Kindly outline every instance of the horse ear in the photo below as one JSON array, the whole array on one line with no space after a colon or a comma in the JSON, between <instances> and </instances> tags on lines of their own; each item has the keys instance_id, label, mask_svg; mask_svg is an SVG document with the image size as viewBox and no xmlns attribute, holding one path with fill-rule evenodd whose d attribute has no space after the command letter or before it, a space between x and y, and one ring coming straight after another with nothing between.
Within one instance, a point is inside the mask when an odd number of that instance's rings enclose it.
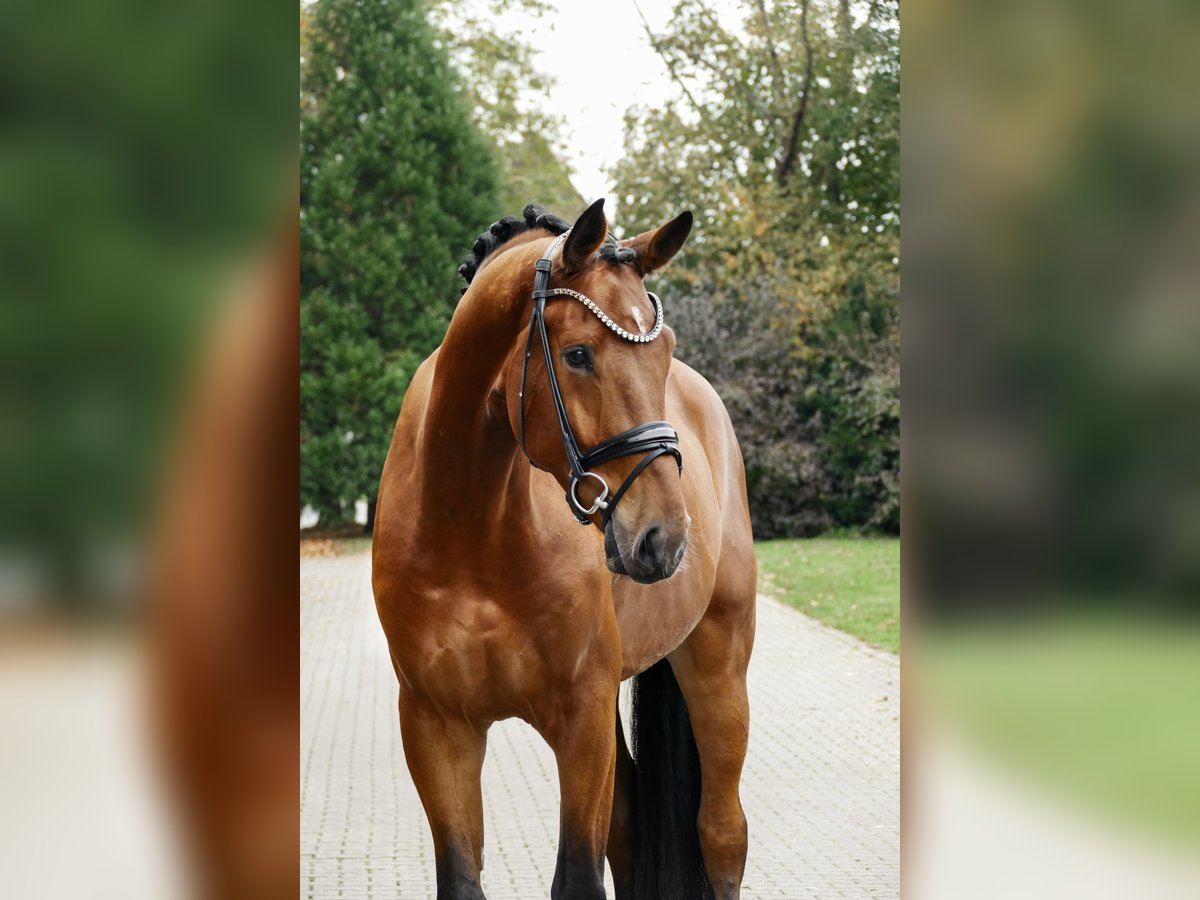
<instances>
[{"instance_id":1,"label":"horse ear","mask_svg":"<svg viewBox=\"0 0 1200 900\"><path fill-rule=\"evenodd\" d=\"M579 217L572 227L563 247L562 253L563 267L568 272L577 271L582 268L603 243L607 235L607 222L603 210L605 198L600 198L588 207Z\"/></svg>"},{"instance_id":2,"label":"horse ear","mask_svg":"<svg viewBox=\"0 0 1200 900\"><path fill-rule=\"evenodd\" d=\"M622 242L622 245L634 250L636 254L636 265L642 275L655 271L667 263L681 248L689 235L693 225L693 213L688 209L675 218L658 228Z\"/></svg>"}]
</instances>

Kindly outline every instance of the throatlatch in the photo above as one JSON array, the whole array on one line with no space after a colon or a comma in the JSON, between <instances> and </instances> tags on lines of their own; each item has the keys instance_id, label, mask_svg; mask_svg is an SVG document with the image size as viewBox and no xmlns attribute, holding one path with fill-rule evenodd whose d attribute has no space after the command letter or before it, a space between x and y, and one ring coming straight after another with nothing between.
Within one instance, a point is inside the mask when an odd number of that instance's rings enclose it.
<instances>
[{"instance_id":1,"label":"throatlatch","mask_svg":"<svg viewBox=\"0 0 1200 900\"><path fill-rule=\"evenodd\" d=\"M678 446L678 434L665 420L645 423L606 439L582 453L570 423L555 371L544 315L546 301L557 296L568 296L582 303L618 336L635 343L646 343L658 338L663 326L662 303L656 294L647 291L656 308L656 321L652 330L644 334L635 334L619 327L592 300L581 293L570 289L549 287L552 254L566 237L567 231L553 241L535 265L536 273L532 295L533 307L521 375L518 439L524 453L537 468L526 448L524 432L524 402L526 375L535 333L539 335L553 401L571 474L566 497L567 504L580 524L589 524L591 515L599 512L605 525L611 517L617 504L637 477L659 456L669 453L675 457L680 474L682 470L682 456ZM637 454L645 454L614 494L610 495L609 486L602 476L590 469L613 459ZM584 507L577 494L578 485L586 478L595 480L600 486L600 492L591 507Z\"/></svg>"}]
</instances>

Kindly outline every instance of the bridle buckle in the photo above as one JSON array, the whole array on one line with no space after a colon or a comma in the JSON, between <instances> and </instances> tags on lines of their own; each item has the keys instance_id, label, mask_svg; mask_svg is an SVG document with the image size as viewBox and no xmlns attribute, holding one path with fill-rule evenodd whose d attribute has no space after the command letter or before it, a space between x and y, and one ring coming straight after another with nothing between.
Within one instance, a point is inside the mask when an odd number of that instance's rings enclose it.
<instances>
[{"instance_id":1,"label":"bridle buckle","mask_svg":"<svg viewBox=\"0 0 1200 900\"><path fill-rule=\"evenodd\" d=\"M590 516L601 510L606 510L608 507L609 487L603 477L596 472L586 471L579 476L572 476L570 487L570 498L576 511L586 516ZM601 489L600 493L594 501L590 508L585 508L579 498L576 492L581 479L591 477L600 483Z\"/></svg>"}]
</instances>

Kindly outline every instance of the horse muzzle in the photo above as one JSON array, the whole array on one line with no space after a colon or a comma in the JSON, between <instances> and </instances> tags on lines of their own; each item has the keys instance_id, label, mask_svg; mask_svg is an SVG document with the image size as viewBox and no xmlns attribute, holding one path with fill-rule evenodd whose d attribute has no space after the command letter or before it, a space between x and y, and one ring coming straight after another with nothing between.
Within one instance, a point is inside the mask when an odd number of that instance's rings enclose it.
<instances>
[{"instance_id":1,"label":"horse muzzle","mask_svg":"<svg viewBox=\"0 0 1200 900\"><path fill-rule=\"evenodd\" d=\"M613 574L624 575L641 584L650 584L670 578L678 569L686 555L687 539L686 528L673 531L660 523L651 523L632 538L618 533L614 518L609 518L604 528L606 565Z\"/></svg>"}]
</instances>

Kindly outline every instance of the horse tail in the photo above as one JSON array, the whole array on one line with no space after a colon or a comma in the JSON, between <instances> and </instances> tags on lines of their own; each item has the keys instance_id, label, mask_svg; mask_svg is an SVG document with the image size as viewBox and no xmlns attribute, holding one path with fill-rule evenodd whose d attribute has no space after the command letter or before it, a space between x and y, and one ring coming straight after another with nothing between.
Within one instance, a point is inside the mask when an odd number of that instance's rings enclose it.
<instances>
[{"instance_id":1,"label":"horse tail","mask_svg":"<svg viewBox=\"0 0 1200 900\"><path fill-rule=\"evenodd\" d=\"M701 784L699 756L685 701L668 660L663 659L632 680L631 749L634 761L631 841L632 859L631 884L633 900L710 900L714 895L703 864L697 824Z\"/></svg>"}]
</instances>

